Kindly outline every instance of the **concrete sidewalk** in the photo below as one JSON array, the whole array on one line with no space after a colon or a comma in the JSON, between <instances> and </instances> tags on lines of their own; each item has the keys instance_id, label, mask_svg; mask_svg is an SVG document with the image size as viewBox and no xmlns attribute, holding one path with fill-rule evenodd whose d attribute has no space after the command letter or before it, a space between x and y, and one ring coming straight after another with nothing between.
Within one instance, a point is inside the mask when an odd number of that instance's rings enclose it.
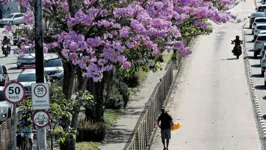
<instances>
[{"instance_id":1,"label":"concrete sidewalk","mask_svg":"<svg viewBox=\"0 0 266 150\"><path fill-rule=\"evenodd\" d=\"M167 70L166 71L164 67L163 70L153 73L154 72L149 72L144 82L138 89L137 93L132 97L131 97L129 102L127 108L122 111L121 115L118 119L117 122L112 128L108 129L107 135L106 139L101 146L101 150L123 150L128 141L131 136L139 118L141 114L145 107L145 104L149 99L153 91L157 84L160 80L165 74Z\"/></svg>"}]
</instances>

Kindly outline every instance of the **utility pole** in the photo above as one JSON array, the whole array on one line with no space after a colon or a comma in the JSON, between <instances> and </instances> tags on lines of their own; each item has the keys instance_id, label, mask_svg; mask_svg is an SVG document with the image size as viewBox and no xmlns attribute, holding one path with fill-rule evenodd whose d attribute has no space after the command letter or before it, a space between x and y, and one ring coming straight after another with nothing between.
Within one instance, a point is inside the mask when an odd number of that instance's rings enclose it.
<instances>
[{"instance_id":1,"label":"utility pole","mask_svg":"<svg viewBox=\"0 0 266 150\"><path fill-rule=\"evenodd\" d=\"M36 73L36 83L44 83L44 62L43 43L43 39L42 18L43 13L42 12L42 0L36 0L35 3L35 51ZM47 145L46 138L46 127L40 128L38 126L37 131L37 141L38 150L46 150Z\"/></svg>"}]
</instances>

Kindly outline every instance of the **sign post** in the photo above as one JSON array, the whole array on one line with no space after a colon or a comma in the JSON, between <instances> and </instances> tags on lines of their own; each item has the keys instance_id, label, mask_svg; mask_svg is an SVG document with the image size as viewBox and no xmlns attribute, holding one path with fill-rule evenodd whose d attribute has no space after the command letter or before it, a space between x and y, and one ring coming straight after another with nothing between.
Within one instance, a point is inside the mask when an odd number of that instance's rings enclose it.
<instances>
[{"instance_id":1,"label":"sign post","mask_svg":"<svg viewBox=\"0 0 266 150\"><path fill-rule=\"evenodd\" d=\"M49 98L49 85L46 83L33 83L31 88L32 90L32 109L35 110L45 110L49 109L50 105Z\"/></svg>"},{"instance_id":2,"label":"sign post","mask_svg":"<svg viewBox=\"0 0 266 150\"><path fill-rule=\"evenodd\" d=\"M14 138L13 149L16 150L17 148L16 133L17 135L17 119L16 104L22 102L24 99L26 92L25 87L24 89L23 85L18 82L9 82L4 88L4 97L9 103L13 104L14 120L13 118L14 124Z\"/></svg>"},{"instance_id":3,"label":"sign post","mask_svg":"<svg viewBox=\"0 0 266 150\"><path fill-rule=\"evenodd\" d=\"M35 110L36 110L32 117L33 123L37 126L38 144L38 150L45 150L46 148L46 126L49 124L50 120L50 115L44 111L41 110L45 110L49 109L50 105L49 97L50 99L49 92L49 85L46 83L34 83L31 85L32 93L32 109Z\"/></svg>"}]
</instances>

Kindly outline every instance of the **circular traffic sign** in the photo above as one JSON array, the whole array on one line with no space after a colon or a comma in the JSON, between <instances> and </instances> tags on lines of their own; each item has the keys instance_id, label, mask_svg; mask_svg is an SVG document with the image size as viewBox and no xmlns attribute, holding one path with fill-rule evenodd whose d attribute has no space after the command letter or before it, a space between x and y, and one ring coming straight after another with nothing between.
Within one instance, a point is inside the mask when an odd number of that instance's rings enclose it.
<instances>
[{"instance_id":1,"label":"circular traffic sign","mask_svg":"<svg viewBox=\"0 0 266 150\"><path fill-rule=\"evenodd\" d=\"M9 82L4 88L4 97L9 103L16 104L21 102L21 100L22 102L25 96L26 92L26 91L22 84L18 82Z\"/></svg>"},{"instance_id":2,"label":"circular traffic sign","mask_svg":"<svg viewBox=\"0 0 266 150\"><path fill-rule=\"evenodd\" d=\"M48 90L47 89L44 85L40 84L36 86L35 85L34 91L34 95L40 98L44 97L47 93Z\"/></svg>"},{"instance_id":3,"label":"circular traffic sign","mask_svg":"<svg viewBox=\"0 0 266 150\"><path fill-rule=\"evenodd\" d=\"M33 122L36 126L41 128L46 126L49 125L50 121L50 114L44 111L35 111L33 115L32 116L32 120Z\"/></svg>"}]
</instances>

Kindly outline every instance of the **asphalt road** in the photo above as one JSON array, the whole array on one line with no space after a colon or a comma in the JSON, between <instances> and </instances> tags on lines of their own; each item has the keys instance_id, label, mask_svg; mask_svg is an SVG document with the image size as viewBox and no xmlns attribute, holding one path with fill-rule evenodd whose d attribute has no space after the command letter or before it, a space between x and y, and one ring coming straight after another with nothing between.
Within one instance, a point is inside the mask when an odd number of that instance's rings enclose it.
<instances>
[{"instance_id":1,"label":"asphalt road","mask_svg":"<svg viewBox=\"0 0 266 150\"><path fill-rule=\"evenodd\" d=\"M259 150L263 149L260 138L254 114L245 72L243 57L236 59L231 52L233 48L231 41L238 35L242 36L242 26L244 22L239 24L229 23L222 25L214 25L214 32L207 36L199 36L193 48L193 54L188 57L174 89L167 107L170 115L172 115L174 122L180 122L184 125L178 130L172 132L172 137L170 143L169 150ZM241 3L232 10L233 13L237 13L239 17L243 19L249 15L255 8L253 0L249 0ZM160 132L158 131L152 146L150 150L162 150L163 148L160 137ZM264 83L260 81L260 86Z\"/></svg>"}]
</instances>

